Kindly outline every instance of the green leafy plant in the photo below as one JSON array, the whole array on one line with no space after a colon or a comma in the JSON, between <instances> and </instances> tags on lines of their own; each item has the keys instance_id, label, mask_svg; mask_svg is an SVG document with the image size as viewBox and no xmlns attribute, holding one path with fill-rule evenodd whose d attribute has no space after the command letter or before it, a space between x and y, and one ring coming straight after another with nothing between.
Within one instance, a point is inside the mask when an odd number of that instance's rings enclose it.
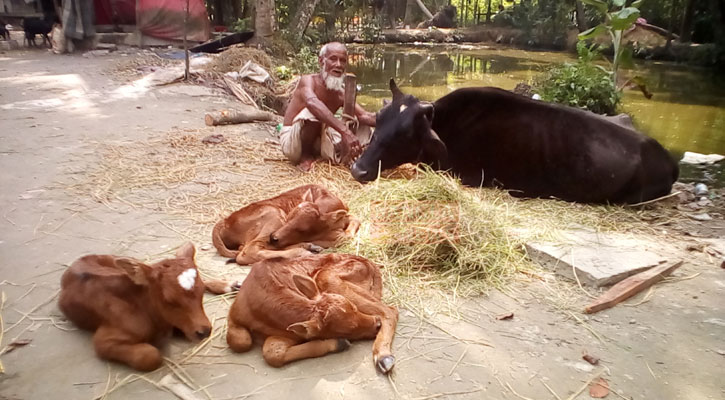
<instances>
[{"instance_id":1,"label":"green leafy plant","mask_svg":"<svg viewBox=\"0 0 725 400\"><path fill-rule=\"evenodd\" d=\"M249 18L240 18L235 21L235 22L231 24L230 29L233 31L238 32L242 32L247 31L251 29L251 19Z\"/></svg>"},{"instance_id":2,"label":"green leafy plant","mask_svg":"<svg viewBox=\"0 0 725 400\"><path fill-rule=\"evenodd\" d=\"M534 84L542 100L586 109L596 113L613 115L616 111L616 107L620 100L620 93L614 84L609 71L593 62L599 56L599 52L579 41L577 46L578 56L578 62L571 64L566 64L552 68L539 79Z\"/></svg>"},{"instance_id":3,"label":"green leafy plant","mask_svg":"<svg viewBox=\"0 0 725 400\"><path fill-rule=\"evenodd\" d=\"M302 46L296 53L292 54L290 65L291 70L298 74L307 74L317 72L320 70L318 58L318 54L315 49L309 46Z\"/></svg>"},{"instance_id":4,"label":"green leafy plant","mask_svg":"<svg viewBox=\"0 0 725 400\"><path fill-rule=\"evenodd\" d=\"M279 66L275 67L274 71L277 79L281 81L288 81L293 77L293 73L291 69L284 65Z\"/></svg>"},{"instance_id":5,"label":"green leafy plant","mask_svg":"<svg viewBox=\"0 0 725 400\"><path fill-rule=\"evenodd\" d=\"M611 39L614 53L612 64L612 79L616 84L618 69L622 63L631 62L632 54L630 49L622 46L623 33L631 27L640 15L639 8L643 0L639 0L632 2L630 6L626 6L626 0L612 0L614 10L610 11L608 2L601 0L580 0L585 4L592 6L604 17L604 22L578 35L580 41L594 38L603 34L608 34Z\"/></svg>"}]
</instances>

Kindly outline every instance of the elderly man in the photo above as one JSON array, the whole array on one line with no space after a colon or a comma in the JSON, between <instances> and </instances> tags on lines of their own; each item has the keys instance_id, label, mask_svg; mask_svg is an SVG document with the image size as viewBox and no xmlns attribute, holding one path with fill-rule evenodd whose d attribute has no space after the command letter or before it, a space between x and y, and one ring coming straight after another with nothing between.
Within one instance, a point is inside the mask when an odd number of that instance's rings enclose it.
<instances>
[{"instance_id":1,"label":"elderly man","mask_svg":"<svg viewBox=\"0 0 725 400\"><path fill-rule=\"evenodd\" d=\"M284 117L284 123L280 135L281 150L289 160L304 171L309 171L317 157L337 163L345 163L360 153L362 145L369 143L371 135L371 127L375 127L375 114L366 111L356 103L354 116L342 116L350 120L357 119L357 127L353 124L354 133L345 121L338 119L334 115L344 102L344 75L347 63L347 51L343 43L333 42L324 45L320 51L318 60L320 67L320 73L302 76L291 98Z\"/></svg>"}]
</instances>

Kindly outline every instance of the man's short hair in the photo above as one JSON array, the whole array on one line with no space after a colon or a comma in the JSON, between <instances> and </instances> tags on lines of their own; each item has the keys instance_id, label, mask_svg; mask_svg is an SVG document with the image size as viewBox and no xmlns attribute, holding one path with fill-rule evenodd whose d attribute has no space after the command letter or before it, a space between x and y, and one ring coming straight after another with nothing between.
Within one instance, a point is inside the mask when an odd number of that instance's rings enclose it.
<instances>
[{"instance_id":1,"label":"man's short hair","mask_svg":"<svg viewBox=\"0 0 725 400\"><path fill-rule=\"evenodd\" d=\"M329 45L334 44L338 44L342 46L345 48L344 44L337 42L331 42L322 46L319 53L319 57L324 58L329 48Z\"/></svg>"}]
</instances>

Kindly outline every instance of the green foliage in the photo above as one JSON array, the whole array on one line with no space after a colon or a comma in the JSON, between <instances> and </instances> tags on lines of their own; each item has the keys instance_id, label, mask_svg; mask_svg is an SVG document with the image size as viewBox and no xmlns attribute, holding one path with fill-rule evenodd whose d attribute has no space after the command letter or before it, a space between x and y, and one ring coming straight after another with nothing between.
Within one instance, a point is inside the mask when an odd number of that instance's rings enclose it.
<instances>
[{"instance_id":1,"label":"green foliage","mask_svg":"<svg viewBox=\"0 0 725 400\"><path fill-rule=\"evenodd\" d=\"M362 23L361 33L361 37L364 41L369 42L376 43L379 39L381 35L382 31L381 27L377 19L367 19Z\"/></svg>"},{"instance_id":2,"label":"green foliage","mask_svg":"<svg viewBox=\"0 0 725 400\"><path fill-rule=\"evenodd\" d=\"M288 81L293 78L293 73L291 69L290 70L287 66L281 65L283 66L277 66L274 70L276 78L281 81Z\"/></svg>"},{"instance_id":3,"label":"green foliage","mask_svg":"<svg viewBox=\"0 0 725 400\"><path fill-rule=\"evenodd\" d=\"M604 22L578 35L580 40L586 40L591 39L603 34L608 34L611 39L614 52L612 66L612 78L613 82L617 83L617 77L618 69L623 60L631 59L631 50L622 46L622 42L623 32L631 27L640 15L639 7L643 0L636 0L627 6L625 0L612 0L612 9L610 12L610 4L603 0L580 0L585 4L591 6L599 12L604 17Z\"/></svg>"},{"instance_id":4,"label":"green foliage","mask_svg":"<svg viewBox=\"0 0 725 400\"><path fill-rule=\"evenodd\" d=\"M251 30L251 18L243 18L245 19L238 18L230 27L230 29L235 32L242 32L246 31Z\"/></svg>"},{"instance_id":5,"label":"green foliage","mask_svg":"<svg viewBox=\"0 0 725 400\"><path fill-rule=\"evenodd\" d=\"M318 72L320 68L319 66L318 53L313 47L307 46L302 46L297 52L291 55L291 60L289 66L292 71L297 74L306 74Z\"/></svg>"},{"instance_id":6,"label":"green foliage","mask_svg":"<svg viewBox=\"0 0 725 400\"><path fill-rule=\"evenodd\" d=\"M524 31L527 36L533 40L542 39L553 42L562 43L565 39L568 27L572 25L570 14L574 8L574 0L540 0L536 2L522 0L501 12L497 13L493 18L494 25L499 26L510 26Z\"/></svg>"},{"instance_id":7,"label":"green foliage","mask_svg":"<svg viewBox=\"0 0 725 400\"><path fill-rule=\"evenodd\" d=\"M577 47L579 58L575 64L566 64L552 68L538 80L535 82L535 86L542 100L586 109L596 113L613 115L616 111L616 107L620 100L620 93L616 88L609 73L603 68L593 63L594 59L598 57L599 53L580 42Z\"/></svg>"}]
</instances>

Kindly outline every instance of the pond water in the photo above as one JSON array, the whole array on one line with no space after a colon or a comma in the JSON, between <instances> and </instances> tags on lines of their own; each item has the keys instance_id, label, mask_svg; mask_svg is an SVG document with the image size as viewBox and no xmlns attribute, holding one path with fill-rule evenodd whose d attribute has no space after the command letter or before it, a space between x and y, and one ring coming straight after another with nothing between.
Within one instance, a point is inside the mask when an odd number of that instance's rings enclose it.
<instances>
[{"instance_id":1,"label":"pond water","mask_svg":"<svg viewBox=\"0 0 725 400\"><path fill-rule=\"evenodd\" d=\"M387 45L349 46L350 60L349 71L355 73L362 88L357 101L367 109L376 112L382 105L382 99L391 97L388 85L389 78L394 78L403 91L424 100L432 101L458 88L476 86L494 86L512 90L519 82L529 83L551 66L575 60L575 56L569 53L525 50L483 45L445 45L428 44L415 46ZM649 91L653 93L652 99L646 99L640 91L626 89L620 109L631 115L638 130L656 139L679 160L685 151L725 154L725 75L717 75L711 70L669 63L642 61L637 64L635 73L646 78ZM682 165L681 180L706 182L710 186L725 187L725 162L708 167L695 167Z\"/></svg>"}]
</instances>

